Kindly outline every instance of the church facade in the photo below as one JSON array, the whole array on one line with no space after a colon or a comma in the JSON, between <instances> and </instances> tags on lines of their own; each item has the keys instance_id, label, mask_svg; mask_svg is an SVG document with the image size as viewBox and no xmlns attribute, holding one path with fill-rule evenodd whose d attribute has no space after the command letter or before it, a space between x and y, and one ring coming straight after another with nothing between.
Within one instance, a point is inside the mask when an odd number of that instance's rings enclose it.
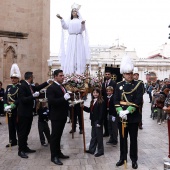
<instances>
[{"instance_id":1,"label":"church facade","mask_svg":"<svg viewBox=\"0 0 170 170\"><path fill-rule=\"evenodd\" d=\"M24 78L24 73L27 71L32 71L35 77L35 81L39 83L47 79L48 68L47 63L47 59L49 58L50 50L50 0L19 0L15 1L7 0L2 0L0 8L0 16L1 20L0 29L0 81L2 81L5 87L6 84L10 83L10 68L13 63L17 63L20 69L21 73L22 79Z\"/></svg>"}]
</instances>

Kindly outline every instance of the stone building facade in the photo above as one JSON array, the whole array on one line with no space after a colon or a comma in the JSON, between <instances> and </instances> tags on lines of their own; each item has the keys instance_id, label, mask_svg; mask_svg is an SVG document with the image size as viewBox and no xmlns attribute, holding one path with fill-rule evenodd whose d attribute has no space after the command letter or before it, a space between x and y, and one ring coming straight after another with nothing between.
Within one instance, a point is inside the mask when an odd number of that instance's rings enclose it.
<instances>
[{"instance_id":1,"label":"stone building facade","mask_svg":"<svg viewBox=\"0 0 170 170\"><path fill-rule=\"evenodd\" d=\"M50 50L50 0L17 0L13 1L9 0L2 0L0 7L0 18L1 22L0 27L0 81L5 85L11 82L10 79L10 68L13 63L17 63L20 69L22 78L24 78L24 74L26 71L30 71L34 72L35 82L41 83L43 81L47 79L48 68L47 63L47 59L49 58Z\"/></svg>"},{"instance_id":2,"label":"stone building facade","mask_svg":"<svg viewBox=\"0 0 170 170\"><path fill-rule=\"evenodd\" d=\"M97 77L97 73L99 69L100 66L101 68L102 73L104 73L105 67L120 67L121 60L122 58L125 54L129 55L132 59L135 67L138 67L139 75L139 79L143 80L145 82L152 81L156 81L157 79L162 80L165 78L169 78L170 72L170 45L166 43L164 44L154 51L149 54L151 55L145 58L138 58L137 54L135 50L129 51L128 51L124 45L119 45L119 44L111 46L91 46L91 51L90 70L90 74L92 75L96 75ZM53 62L52 69L60 68L60 63L57 56L52 56L50 57Z\"/></svg>"}]
</instances>

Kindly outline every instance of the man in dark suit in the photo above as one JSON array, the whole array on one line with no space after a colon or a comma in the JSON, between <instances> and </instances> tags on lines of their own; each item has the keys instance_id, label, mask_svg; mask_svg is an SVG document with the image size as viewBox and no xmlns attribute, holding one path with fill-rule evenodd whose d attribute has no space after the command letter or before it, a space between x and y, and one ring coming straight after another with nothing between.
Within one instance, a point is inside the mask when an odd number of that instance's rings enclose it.
<instances>
[{"instance_id":1,"label":"man in dark suit","mask_svg":"<svg viewBox=\"0 0 170 170\"><path fill-rule=\"evenodd\" d=\"M63 165L59 158L66 159L70 157L65 155L61 152L60 145L61 137L64 129L67 118L69 106L68 100L70 99L70 95L62 85L64 79L64 75L62 70L55 70L54 73L54 81L52 85L48 87L47 91L47 95L49 107L49 117L51 121L51 127L52 131L50 140L51 160L54 163L58 165Z\"/></svg>"},{"instance_id":2,"label":"man in dark suit","mask_svg":"<svg viewBox=\"0 0 170 170\"><path fill-rule=\"evenodd\" d=\"M114 90L116 86L116 82L111 79L112 74L111 73L109 70L106 70L105 73L105 80L102 84L102 95L105 102L106 104L107 102L107 95L106 88L109 86L113 87ZM104 112L105 112L104 115L104 127L105 131L103 135L103 137L105 137L109 136L108 126L107 113L108 115L107 107L105 107Z\"/></svg>"},{"instance_id":3,"label":"man in dark suit","mask_svg":"<svg viewBox=\"0 0 170 170\"><path fill-rule=\"evenodd\" d=\"M25 78L25 80L23 80L19 88L19 96L18 117L18 124L19 128L18 137L18 147L19 145L18 151L18 155L22 158L28 158L27 154L25 153L31 153L36 152L35 150L31 150L27 145L28 145L27 142L28 136L30 132L33 119L33 107L35 103L35 98L39 96L39 92L38 91L47 86L50 80L49 80L38 86L32 86L33 80L34 79L33 74L32 72L26 72L24 76Z\"/></svg>"}]
</instances>

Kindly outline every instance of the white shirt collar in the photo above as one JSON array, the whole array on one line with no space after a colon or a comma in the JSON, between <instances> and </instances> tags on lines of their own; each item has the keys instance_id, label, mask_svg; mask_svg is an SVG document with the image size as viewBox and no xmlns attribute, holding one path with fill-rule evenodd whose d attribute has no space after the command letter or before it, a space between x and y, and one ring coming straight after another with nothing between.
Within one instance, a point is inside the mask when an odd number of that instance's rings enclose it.
<instances>
[{"instance_id":1,"label":"white shirt collar","mask_svg":"<svg viewBox=\"0 0 170 170\"><path fill-rule=\"evenodd\" d=\"M61 84L56 81L54 81L56 84L60 86Z\"/></svg>"},{"instance_id":2,"label":"white shirt collar","mask_svg":"<svg viewBox=\"0 0 170 170\"><path fill-rule=\"evenodd\" d=\"M26 80L25 80L28 85L30 86L31 84Z\"/></svg>"},{"instance_id":3,"label":"white shirt collar","mask_svg":"<svg viewBox=\"0 0 170 170\"><path fill-rule=\"evenodd\" d=\"M110 99L111 98L113 94L112 94L109 96L106 97Z\"/></svg>"},{"instance_id":4,"label":"white shirt collar","mask_svg":"<svg viewBox=\"0 0 170 170\"><path fill-rule=\"evenodd\" d=\"M96 103L97 99L96 97L95 99L92 100L94 100L93 105Z\"/></svg>"}]
</instances>

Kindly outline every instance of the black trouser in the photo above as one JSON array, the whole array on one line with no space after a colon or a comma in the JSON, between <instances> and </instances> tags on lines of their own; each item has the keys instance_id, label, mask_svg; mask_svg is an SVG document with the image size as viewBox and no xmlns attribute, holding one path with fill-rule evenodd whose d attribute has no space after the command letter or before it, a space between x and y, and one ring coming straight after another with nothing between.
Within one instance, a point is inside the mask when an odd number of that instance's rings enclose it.
<instances>
[{"instance_id":1,"label":"black trouser","mask_svg":"<svg viewBox=\"0 0 170 170\"><path fill-rule=\"evenodd\" d=\"M12 144L17 144L17 141L16 132L18 136L18 124L17 120L18 122L17 117L17 109L13 109L15 110L12 110L12 114L10 116L8 113L8 123L9 137L9 142Z\"/></svg>"},{"instance_id":2,"label":"black trouser","mask_svg":"<svg viewBox=\"0 0 170 170\"><path fill-rule=\"evenodd\" d=\"M103 124L105 132L104 133L104 134L109 135L108 124L108 117L107 119L108 111L107 110L103 111L105 112L104 115L104 124Z\"/></svg>"},{"instance_id":3,"label":"black trouser","mask_svg":"<svg viewBox=\"0 0 170 170\"><path fill-rule=\"evenodd\" d=\"M117 143L118 139L117 140L118 136L118 127L117 123L118 124L116 119L114 123L112 120L108 120L108 128L110 137L109 141L114 142L112 143Z\"/></svg>"},{"instance_id":4,"label":"black trouser","mask_svg":"<svg viewBox=\"0 0 170 170\"><path fill-rule=\"evenodd\" d=\"M82 130L82 121L81 108L79 105L79 103L76 107L75 105L74 112L74 131L76 129L77 119L78 116L79 129Z\"/></svg>"},{"instance_id":5,"label":"black trouser","mask_svg":"<svg viewBox=\"0 0 170 170\"><path fill-rule=\"evenodd\" d=\"M60 147L60 143L62 134L65 126L66 120L66 119L62 120L51 120L51 131L52 129L50 140L50 146L51 154L51 158L58 157L61 152Z\"/></svg>"},{"instance_id":6,"label":"black trouser","mask_svg":"<svg viewBox=\"0 0 170 170\"><path fill-rule=\"evenodd\" d=\"M4 102L2 101L0 101L0 115L3 114L4 116Z\"/></svg>"},{"instance_id":7,"label":"black trouser","mask_svg":"<svg viewBox=\"0 0 170 170\"><path fill-rule=\"evenodd\" d=\"M19 128L18 135L18 141L19 151L24 151L28 148L27 147L28 143L27 145L28 136L30 132L32 124L33 118L33 116L27 117L23 116L19 116L18 119L18 124Z\"/></svg>"},{"instance_id":8,"label":"black trouser","mask_svg":"<svg viewBox=\"0 0 170 170\"><path fill-rule=\"evenodd\" d=\"M143 124L142 121L142 110L143 104L140 108L141 120L139 123L139 128L141 128Z\"/></svg>"},{"instance_id":9,"label":"black trouser","mask_svg":"<svg viewBox=\"0 0 170 170\"><path fill-rule=\"evenodd\" d=\"M149 94L150 102L152 102L152 96L150 91Z\"/></svg>"},{"instance_id":10,"label":"black trouser","mask_svg":"<svg viewBox=\"0 0 170 170\"><path fill-rule=\"evenodd\" d=\"M130 140L130 159L134 162L138 160L138 148L137 144L138 128L138 123L128 123L127 126L124 131L124 139L122 136L122 123L118 123L119 132L120 140L120 159L123 160L127 160L127 155L128 151L127 140L128 134L129 132Z\"/></svg>"},{"instance_id":11,"label":"black trouser","mask_svg":"<svg viewBox=\"0 0 170 170\"><path fill-rule=\"evenodd\" d=\"M38 128L41 145L42 144L46 143L45 142L45 137L46 135L46 138L49 144L50 142L50 130L48 124L49 123L45 121L43 122L39 122L38 120ZM45 134L45 136L43 135Z\"/></svg>"},{"instance_id":12,"label":"black trouser","mask_svg":"<svg viewBox=\"0 0 170 170\"><path fill-rule=\"evenodd\" d=\"M99 127L96 127L96 123L92 123L91 135L91 139L89 149L90 152L94 153L96 149L97 146L98 153L102 154L103 153L104 153L103 137L103 126Z\"/></svg>"}]
</instances>

